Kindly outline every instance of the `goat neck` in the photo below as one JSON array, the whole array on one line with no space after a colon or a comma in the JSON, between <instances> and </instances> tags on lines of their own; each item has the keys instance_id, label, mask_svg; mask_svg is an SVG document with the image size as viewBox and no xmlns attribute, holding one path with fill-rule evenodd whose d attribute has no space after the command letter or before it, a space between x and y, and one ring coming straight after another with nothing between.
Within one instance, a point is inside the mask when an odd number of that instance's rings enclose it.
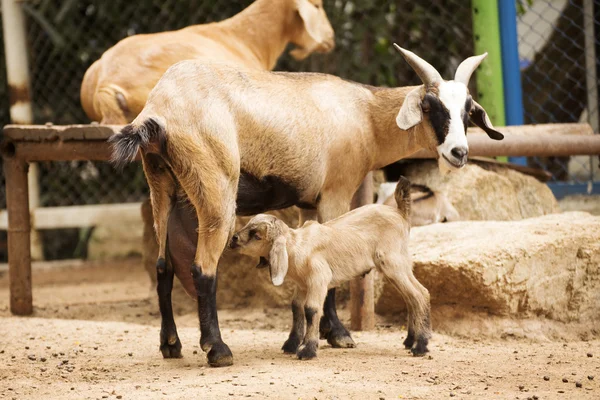
<instances>
[{"instance_id":1,"label":"goat neck","mask_svg":"<svg viewBox=\"0 0 600 400\"><path fill-rule=\"evenodd\" d=\"M290 40L291 34L288 27L293 17L292 9L288 1L256 0L255 2L233 17L218 23L222 28L238 38L244 38L244 42L252 52L265 70L273 70L278 59L285 49Z\"/></svg>"},{"instance_id":2,"label":"goat neck","mask_svg":"<svg viewBox=\"0 0 600 400\"><path fill-rule=\"evenodd\" d=\"M373 129L374 141L373 153L371 159L374 160L370 170L378 169L395 162L416 152L426 146L424 142L424 136L421 131L422 127L420 124L406 131L400 129L396 122L396 118L406 96L414 87L384 88L378 88L374 87L370 88L373 94L373 98L370 105L370 111Z\"/></svg>"}]
</instances>

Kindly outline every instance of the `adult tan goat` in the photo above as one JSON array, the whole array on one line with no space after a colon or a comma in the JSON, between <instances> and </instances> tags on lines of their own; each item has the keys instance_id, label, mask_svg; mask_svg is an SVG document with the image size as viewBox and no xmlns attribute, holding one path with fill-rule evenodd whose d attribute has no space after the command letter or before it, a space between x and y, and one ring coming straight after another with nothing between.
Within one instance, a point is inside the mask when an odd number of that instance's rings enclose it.
<instances>
[{"instance_id":1,"label":"adult tan goat","mask_svg":"<svg viewBox=\"0 0 600 400\"><path fill-rule=\"evenodd\" d=\"M290 42L299 47L290 53L297 59L303 59L313 52L327 52L334 48L334 33L320 0L258 0L235 16L220 22L187 27L176 31L135 35L124 39L108 50L87 70L82 83L80 96L83 108L90 119L106 124L125 124L132 121L142 109L152 88L168 68L177 62L188 59L200 59L227 62L246 67L267 70L273 69L277 60Z\"/></svg>"},{"instance_id":2,"label":"adult tan goat","mask_svg":"<svg viewBox=\"0 0 600 400\"><path fill-rule=\"evenodd\" d=\"M486 55L471 57L459 65L454 81L444 81L435 68L411 52L397 47L422 80L424 85L398 88L376 88L346 81L330 75L309 73L276 73L236 68L230 65L193 60L183 61L170 68L152 91L144 108L135 120L112 138L114 164L119 167L133 160L140 149L145 173L149 183L159 250L157 265L159 286L172 284L173 268L182 268L182 262L166 263L167 223L180 189L189 200L198 220L197 244L189 243L180 233L169 237L170 242L176 241L178 256L194 254L191 268L192 280L198 299L202 349L208 352L209 364L218 366L232 364L232 353L221 338L216 311L216 274L218 261L233 232L236 214L250 215L291 206L317 210L319 221L328 221L348 211L352 197L367 173L396 161L423 148L438 152L440 167L449 170L462 167L467 161L466 127L469 117L493 138L499 140L504 137L492 127L483 108L471 99L466 85L472 73ZM165 357L180 356L181 345L172 316L170 297L159 298L163 321L161 332L161 349Z\"/></svg>"}]
</instances>

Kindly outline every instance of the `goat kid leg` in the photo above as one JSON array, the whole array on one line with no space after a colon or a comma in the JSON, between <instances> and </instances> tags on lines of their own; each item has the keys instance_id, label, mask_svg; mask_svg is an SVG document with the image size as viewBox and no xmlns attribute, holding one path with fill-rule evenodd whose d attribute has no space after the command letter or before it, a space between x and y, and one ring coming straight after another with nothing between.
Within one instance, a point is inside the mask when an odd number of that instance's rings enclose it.
<instances>
[{"instance_id":1,"label":"goat kid leg","mask_svg":"<svg viewBox=\"0 0 600 400\"><path fill-rule=\"evenodd\" d=\"M328 291L323 307L323 315L320 321L319 327L321 339L326 339L329 344L334 348L354 348L356 345L349 332L340 321L336 311L335 288L333 288ZM319 218L319 222L323 223L335 218L349 211L350 200L344 201L328 201L328 199L323 198L320 203L318 208Z\"/></svg>"},{"instance_id":2,"label":"goat kid leg","mask_svg":"<svg viewBox=\"0 0 600 400\"><path fill-rule=\"evenodd\" d=\"M406 303L408 310L408 335L404 343L407 348L410 348L414 356L421 356L428 352L427 345L431 334L429 293L426 288L422 286L414 276L410 267L405 264L410 260L402 260L398 262L387 262L382 265L382 271L388 278L400 293Z\"/></svg>"},{"instance_id":3,"label":"goat kid leg","mask_svg":"<svg viewBox=\"0 0 600 400\"><path fill-rule=\"evenodd\" d=\"M305 334L305 315L304 304L306 300L306 292L298 288L297 287L292 303L292 308L293 322L290 334L283 346L282 349L286 354L296 354L298 349L304 338Z\"/></svg>"},{"instance_id":4,"label":"goat kid leg","mask_svg":"<svg viewBox=\"0 0 600 400\"><path fill-rule=\"evenodd\" d=\"M414 323L414 328L416 333L416 345L411 350L414 356L423 355L429 351L427 347L429 340L432 336L430 308L430 296L429 292L415 277L411 269L408 274L408 278L418 294L417 295L414 300L414 306L417 311L415 314Z\"/></svg>"},{"instance_id":5,"label":"goat kid leg","mask_svg":"<svg viewBox=\"0 0 600 400\"><path fill-rule=\"evenodd\" d=\"M309 285L306 301L304 308L304 312L307 324L306 334L302 345L298 348L297 355L300 360L306 360L314 358L317 356L318 343L319 337L319 327L317 323L320 320L322 307L327 293L326 286Z\"/></svg>"},{"instance_id":6,"label":"goat kid leg","mask_svg":"<svg viewBox=\"0 0 600 400\"><path fill-rule=\"evenodd\" d=\"M145 173L150 190L154 228L157 237L158 247L158 258L156 263L157 279L157 291L161 316L160 350L164 358L181 358L181 345L174 320L171 301L171 296L173 281L173 270L166 260L167 230L167 224L174 201L175 191L175 184L164 162L161 157L153 154L143 154L142 159Z\"/></svg>"}]
</instances>

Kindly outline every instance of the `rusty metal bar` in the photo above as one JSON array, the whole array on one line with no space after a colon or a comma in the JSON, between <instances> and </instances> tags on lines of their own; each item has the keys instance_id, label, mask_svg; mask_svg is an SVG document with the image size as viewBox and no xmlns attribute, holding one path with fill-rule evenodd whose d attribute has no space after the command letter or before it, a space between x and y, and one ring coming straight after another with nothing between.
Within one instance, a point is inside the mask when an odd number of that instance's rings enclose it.
<instances>
[{"instance_id":1,"label":"rusty metal bar","mask_svg":"<svg viewBox=\"0 0 600 400\"><path fill-rule=\"evenodd\" d=\"M32 295L30 240L30 216L28 204L28 183L27 179L28 165L25 161L12 157L4 157L3 164L6 182L6 195L8 215L8 240L10 295L10 309L13 314L20 315L28 315L33 312Z\"/></svg>"},{"instance_id":2,"label":"rusty metal bar","mask_svg":"<svg viewBox=\"0 0 600 400\"><path fill-rule=\"evenodd\" d=\"M507 135L502 141L495 141L482 134L470 134L468 138L470 155L487 157L500 156L545 156L594 155L600 154L600 135L555 135L551 134L521 135ZM38 141L18 141L8 142L3 143L3 151L12 146L15 156L26 161L59 161L82 160L109 161L111 152L110 147L105 140ZM435 153L422 150L405 158L434 158Z\"/></svg>"},{"instance_id":3,"label":"rusty metal bar","mask_svg":"<svg viewBox=\"0 0 600 400\"><path fill-rule=\"evenodd\" d=\"M374 295L374 273L370 272L363 277L354 278L350 283L350 290L351 330L372 330L375 326ZM374 190L373 183L373 173L369 172L354 196L352 203L352 208L357 208L361 206L373 203Z\"/></svg>"},{"instance_id":4,"label":"rusty metal bar","mask_svg":"<svg viewBox=\"0 0 600 400\"><path fill-rule=\"evenodd\" d=\"M50 142L19 142L5 142L3 148L3 152L13 152L15 157L28 161L68 161L79 160L106 161L110 160L111 154L110 145L105 141L70 141L64 142L60 141ZM136 160L141 159L138 153Z\"/></svg>"},{"instance_id":5,"label":"rusty metal bar","mask_svg":"<svg viewBox=\"0 0 600 400\"><path fill-rule=\"evenodd\" d=\"M557 156L586 155L596 155L600 154L600 135L585 136L581 135L533 135L529 136L517 135L505 136L504 140L498 141L490 140L486 135L470 135L468 138L470 156L494 157L495 156L538 156L542 157ZM406 158L433 158L435 153L422 150Z\"/></svg>"}]
</instances>

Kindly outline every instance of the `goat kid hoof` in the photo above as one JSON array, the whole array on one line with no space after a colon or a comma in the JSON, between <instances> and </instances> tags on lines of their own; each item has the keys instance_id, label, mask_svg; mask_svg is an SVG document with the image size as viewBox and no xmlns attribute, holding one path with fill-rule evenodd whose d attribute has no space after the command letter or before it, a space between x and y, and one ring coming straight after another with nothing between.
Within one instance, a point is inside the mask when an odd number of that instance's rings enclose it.
<instances>
[{"instance_id":1,"label":"goat kid hoof","mask_svg":"<svg viewBox=\"0 0 600 400\"><path fill-rule=\"evenodd\" d=\"M297 355L298 359L303 360L309 360L317 357L316 346L313 344L308 344L300 347L297 353Z\"/></svg>"},{"instance_id":2,"label":"goat kid hoof","mask_svg":"<svg viewBox=\"0 0 600 400\"><path fill-rule=\"evenodd\" d=\"M161 341L160 350L164 358L181 358L182 356L181 352L182 346L180 341L177 336L175 341L171 340L172 344L167 341Z\"/></svg>"},{"instance_id":3,"label":"goat kid hoof","mask_svg":"<svg viewBox=\"0 0 600 400\"><path fill-rule=\"evenodd\" d=\"M299 346L300 346L300 340L297 338L288 338L282 347L283 352L286 354L296 354Z\"/></svg>"},{"instance_id":4,"label":"goat kid hoof","mask_svg":"<svg viewBox=\"0 0 600 400\"><path fill-rule=\"evenodd\" d=\"M414 338L408 337L404 340L403 344L406 349L411 349L413 346L414 342Z\"/></svg>"},{"instance_id":5,"label":"goat kid hoof","mask_svg":"<svg viewBox=\"0 0 600 400\"><path fill-rule=\"evenodd\" d=\"M233 363L233 356L228 346L224 342L220 342L212 345L210 350L207 355L208 363L211 367L220 367L231 366Z\"/></svg>"},{"instance_id":6,"label":"goat kid hoof","mask_svg":"<svg viewBox=\"0 0 600 400\"><path fill-rule=\"evenodd\" d=\"M417 344L415 347L411 349L411 353L416 357L421 357L428 353L429 351L426 344L417 343Z\"/></svg>"}]
</instances>

